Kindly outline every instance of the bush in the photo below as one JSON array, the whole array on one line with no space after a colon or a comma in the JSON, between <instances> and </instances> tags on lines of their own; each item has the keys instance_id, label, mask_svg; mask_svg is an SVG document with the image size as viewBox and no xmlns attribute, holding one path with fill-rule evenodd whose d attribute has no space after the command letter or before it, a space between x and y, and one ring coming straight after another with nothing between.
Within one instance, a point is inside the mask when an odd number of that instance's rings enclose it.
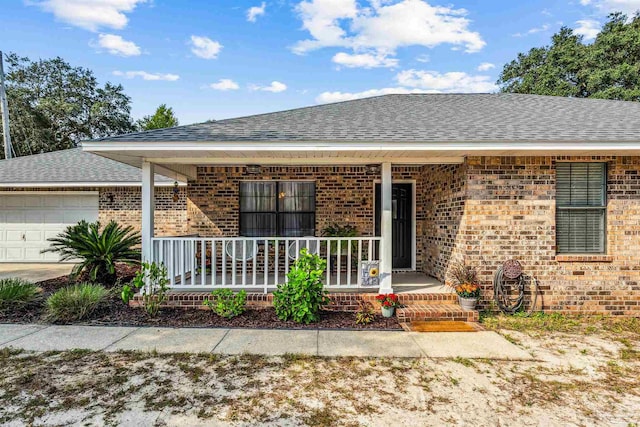
<instances>
[{"instance_id":1,"label":"bush","mask_svg":"<svg viewBox=\"0 0 640 427\"><path fill-rule=\"evenodd\" d=\"M100 285L88 283L80 283L63 288L57 291L47 299L46 304L47 318L54 322L67 322L84 319L88 317L108 299L109 291Z\"/></svg>"},{"instance_id":2,"label":"bush","mask_svg":"<svg viewBox=\"0 0 640 427\"><path fill-rule=\"evenodd\" d=\"M72 261L79 262L73 269L71 273L71 279L75 280L83 271L87 271L91 280L111 286L116 282L116 263L136 264L140 262L140 251L134 248L140 245L141 241L140 235L129 226L125 227L120 226L114 221L109 222L101 232L99 222L89 223L83 220L77 224L67 227L65 231L56 237L47 240L51 242L51 247L42 251L59 253L62 261Z\"/></svg>"},{"instance_id":3,"label":"bush","mask_svg":"<svg viewBox=\"0 0 640 427\"><path fill-rule=\"evenodd\" d=\"M279 319L285 321L290 320L307 324L319 320L319 313L322 307L329 303L328 292L324 290L322 280L326 267L326 261L314 254L309 254L306 249L302 249L300 256L287 275L288 282L280 285L274 295L274 308Z\"/></svg>"},{"instance_id":4,"label":"bush","mask_svg":"<svg viewBox=\"0 0 640 427\"><path fill-rule=\"evenodd\" d=\"M34 302L40 297L40 290L32 283L17 278L1 279L0 282L0 311L6 311L18 309Z\"/></svg>"},{"instance_id":5,"label":"bush","mask_svg":"<svg viewBox=\"0 0 640 427\"><path fill-rule=\"evenodd\" d=\"M225 318L231 318L240 315L245 311L246 299L246 291L242 290L235 294L231 289L217 289L211 292L212 300L207 299L202 303L207 306L218 315Z\"/></svg>"},{"instance_id":6,"label":"bush","mask_svg":"<svg viewBox=\"0 0 640 427\"><path fill-rule=\"evenodd\" d=\"M131 284L137 289L141 289L143 307L148 315L151 317L157 316L161 306L166 301L169 281L166 268L163 264L149 263L143 263L140 271L138 271ZM123 301L128 302L132 296L131 290L129 286L125 286L122 295Z\"/></svg>"},{"instance_id":7,"label":"bush","mask_svg":"<svg viewBox=\"0 0 640 427\"><path fill-rule=\"evenodd\" d=\"M359 307L355 315L355 320L356 324L361 325L366 325L374 321L375 317L375 310L373 306L370 302L364 301L359 302Z\"/></svg>"}]
</instances>

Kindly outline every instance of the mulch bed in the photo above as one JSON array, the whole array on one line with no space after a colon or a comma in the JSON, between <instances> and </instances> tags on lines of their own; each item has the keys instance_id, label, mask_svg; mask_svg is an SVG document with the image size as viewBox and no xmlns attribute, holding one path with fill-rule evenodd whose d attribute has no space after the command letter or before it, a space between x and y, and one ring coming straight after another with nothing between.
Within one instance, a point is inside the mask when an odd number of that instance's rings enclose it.
<instances>
[{"instance_id":1,"label":"mulch bed","mask_svg":"<svg viewBox=\"0 0 640 427\"><path fill-rule=\"evenodd\" d=\"M119 287L115 287L108 303L91 315L91 319L73 323L85 325L134 326L180 327L260 328L277 329L367 329L402 330L395 317L388 319L376 314L375 320L367 325L356 325L355 320L355 313L335 311L322 311L320 321L309 325L300 324L293 322L284 322L278 319L273 308L255 309L250 309L235 318L227 319L218 316L210 310L168 308L162 309L156 318L149 318L143 308L133 308L126 305L121 301ZM44 322L44 306L40 304L32 307L27 307L11 312L0 312L0 323L27 323ZM70 283L68 276L64 276L37 283L43 290L43 298ZM128 283L136 273L136 267L119 266L118 273L121 283Z\"/></svg>"}]
</instances>

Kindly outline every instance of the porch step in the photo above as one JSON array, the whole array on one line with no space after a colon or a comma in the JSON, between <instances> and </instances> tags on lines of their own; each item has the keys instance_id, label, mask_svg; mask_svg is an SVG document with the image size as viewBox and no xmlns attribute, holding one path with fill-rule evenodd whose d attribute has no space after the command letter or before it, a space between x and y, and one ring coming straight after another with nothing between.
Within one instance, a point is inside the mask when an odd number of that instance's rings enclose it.
<instances>
[{"instance_id":1,"label":"porch step","mask_svg":"<svg viewBox=\"0 0 640 427\"><path fill-rule=\"evenodd\" d=\"M479 319L479 313L475 310L465 310L455 303L447 304L422 304L410 305L396 309L396 315L400 323L410 323L413 321L440 321L445 320L450 321L477 322Z\"/></svg>"}]
</instances>

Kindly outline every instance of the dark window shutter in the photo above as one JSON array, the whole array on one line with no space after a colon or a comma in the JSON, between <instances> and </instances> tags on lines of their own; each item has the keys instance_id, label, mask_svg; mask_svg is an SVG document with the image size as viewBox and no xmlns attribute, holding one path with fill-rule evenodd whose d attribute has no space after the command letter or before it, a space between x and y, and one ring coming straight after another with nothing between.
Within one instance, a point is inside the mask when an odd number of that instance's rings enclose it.
<instances>
[{"instance_id":1,"label":"dark window shutter","mask_svg":"<svg viewBox=\"0 0 640 427\"><path fill-rule=\"evenodd\" d=\"M604 253L606 237L606 163L557 163L556 168L556 244L558 253Z\"/></svg>"}]
</instances>

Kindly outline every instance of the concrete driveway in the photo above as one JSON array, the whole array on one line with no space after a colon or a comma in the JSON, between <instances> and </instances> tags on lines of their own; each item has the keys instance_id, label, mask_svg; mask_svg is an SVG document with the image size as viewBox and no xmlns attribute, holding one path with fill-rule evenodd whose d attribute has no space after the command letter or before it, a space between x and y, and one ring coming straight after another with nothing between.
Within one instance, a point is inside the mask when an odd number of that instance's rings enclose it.
<instances>
[{"instance_id":1,"label":"concrete driveway","mask_svg":"<svg viewBox=\"0 0 640 427\"><path fill-rule=\"evenodd\" d=\"M50 263L0 263L0 279L11 278L19 278L33 282L38 282L70 274L74 264Z\"/></svg>"}]
</instances>

